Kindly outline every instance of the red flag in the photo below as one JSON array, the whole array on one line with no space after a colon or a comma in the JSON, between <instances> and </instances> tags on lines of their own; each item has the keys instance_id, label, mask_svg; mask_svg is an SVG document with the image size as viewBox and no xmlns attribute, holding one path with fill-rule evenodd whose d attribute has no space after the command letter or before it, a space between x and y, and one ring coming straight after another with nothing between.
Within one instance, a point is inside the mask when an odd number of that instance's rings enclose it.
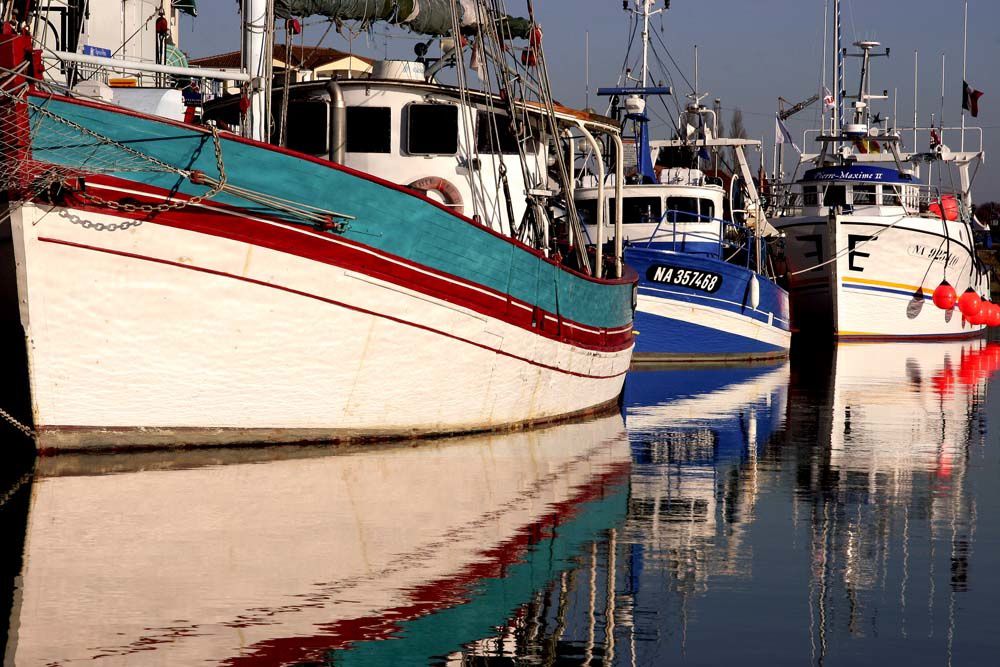
<instances>
[{"instance_id":1,"label":"red flag","mask_svg":"<svg viewBox=\"0 0 1000 667\"><path fill-rule=\"evenodd\" d=\"M930 147L932 150L941 144L941 139L937 129L935 128L931 128L930 133Z\"/></svg>"},{"instance_id":2,"label":"red flag","mask_svg":"<svg viewBox=\"0 0 1000 667\"><path fill-rule=\"evenodd\" d=\"M978 100L984 93L973 88L965 81L963 81L963 93L962 108L969 111L973 117L978 117Z\"/></svg>"}]
</instances>

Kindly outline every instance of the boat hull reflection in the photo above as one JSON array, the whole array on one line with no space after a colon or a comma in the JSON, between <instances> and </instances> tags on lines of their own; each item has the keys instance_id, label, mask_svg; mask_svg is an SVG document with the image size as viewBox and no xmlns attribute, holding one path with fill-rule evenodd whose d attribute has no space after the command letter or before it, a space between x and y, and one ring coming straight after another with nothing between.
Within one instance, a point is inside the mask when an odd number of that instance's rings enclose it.
<instances>
[{"instance_id":1,"label":"boat hull reflection","mask_svg":"<svg viewBox=\"0 0 1000 667\"><path fill-rule=\"evenodd\" d=\"M364 449L340 454L169 470L135 470L106 475L79 475L101 458L52 465L35 484L28 526L19 606L12 615L11 654L16 665L63 664L81 660L110 664L273 664L308 661L363 640L393 637L402 624L475 601L480 583L521 562L534 544L560 527L589 503L621 488L629 469L629 451L620 415L504 436L462 438L407 446Z\"/></svg>"}]
</instances>

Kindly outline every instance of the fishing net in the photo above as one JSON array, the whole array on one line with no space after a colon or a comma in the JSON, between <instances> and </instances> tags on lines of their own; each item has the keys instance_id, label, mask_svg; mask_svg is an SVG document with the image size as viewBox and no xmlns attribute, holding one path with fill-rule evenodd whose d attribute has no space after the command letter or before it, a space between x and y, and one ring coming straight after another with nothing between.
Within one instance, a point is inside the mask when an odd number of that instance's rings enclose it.
<instances>
[{"instance_id":1,"label":"fishing net","mask_svg":"<svg viewBox=\"0 0 1000 667\"><path fill-rule=\"evenodd\" d=\"M50 110L45 99L28 99L26 85L14 90L0 84L0 190L15 191L21 198L32 199L58 185L72 182L83 177L100 174L159 173L174 173L180 176L190 176L186 172L82 126Z\"/></svg>"}]
</instances>

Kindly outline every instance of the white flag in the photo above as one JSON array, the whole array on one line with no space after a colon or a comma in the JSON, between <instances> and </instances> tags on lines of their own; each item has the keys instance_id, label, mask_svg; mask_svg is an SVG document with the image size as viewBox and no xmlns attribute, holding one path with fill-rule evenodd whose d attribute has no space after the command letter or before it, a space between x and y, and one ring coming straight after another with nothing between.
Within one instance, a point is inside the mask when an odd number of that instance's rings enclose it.
<instances>
[{"instance_id":1,"label":"white flag","mask_svg":"<svg viewBox=\"0 0 1000 667\"><path fill-rule=\"evenodd\" d=\"M776 115L775 138L775 144L781 144L788 143L793 147L795 151L801 155L802 152L794 142L788 129L782 121L779 116Z\"/></svg>"},{"instance_id":2,"label":"white flag","mask_svg":"<svg viewBox=\"0 0 1000 667\"><path fill-rule=\"evenodd\" d=\"M483 56L482 49L483 48L480 40L476 39L472 47L470 62L470 68L474 70L481 81L485 82L487 74L485 60Z\"/></svg>"}]
</instances>

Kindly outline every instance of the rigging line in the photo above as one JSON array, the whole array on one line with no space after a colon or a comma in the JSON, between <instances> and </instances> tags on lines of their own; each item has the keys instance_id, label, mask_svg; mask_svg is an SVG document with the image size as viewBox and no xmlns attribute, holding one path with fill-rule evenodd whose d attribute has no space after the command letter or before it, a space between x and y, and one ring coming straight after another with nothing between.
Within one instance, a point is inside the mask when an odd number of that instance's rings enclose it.
<instances>
[{"instance_id":1,"label":"rigging line","mask_svg":"<svg viewBox=\"0 0 1000 667\"><path fill-rule=\"evenodd\" d=\"M694 87L685 75L683 71L679 66L666 45L659 33L655 31L652 32L657 38L670 60L674 65L681 77L692 91L692 93L696 93Z\"/></svg>"}]
</instances>

